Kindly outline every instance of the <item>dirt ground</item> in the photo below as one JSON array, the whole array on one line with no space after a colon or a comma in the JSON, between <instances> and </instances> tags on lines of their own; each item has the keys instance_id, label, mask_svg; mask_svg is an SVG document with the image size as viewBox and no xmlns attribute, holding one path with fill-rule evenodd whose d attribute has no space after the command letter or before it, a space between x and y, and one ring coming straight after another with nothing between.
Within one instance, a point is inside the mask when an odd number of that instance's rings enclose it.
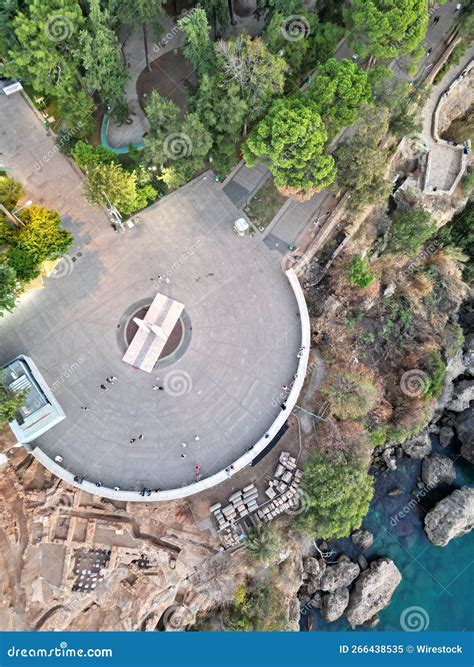
<instances>
[{"instance_id":1,"label":"dirt ground","mask_svg":"<svg viewBox=\"0 0 474 667\"><path fill-rule=\"evenodd\" d=\"M171 51L158 58L151 63L151 72L145 68L138 78L136 88L140 103L144 111L151 92L155 90L164 98L172 100L184 114L186 110L188 96L194 90L197 80L191 63L185 59L181 49L177 53Z\"/></svg>"}]
</instances>

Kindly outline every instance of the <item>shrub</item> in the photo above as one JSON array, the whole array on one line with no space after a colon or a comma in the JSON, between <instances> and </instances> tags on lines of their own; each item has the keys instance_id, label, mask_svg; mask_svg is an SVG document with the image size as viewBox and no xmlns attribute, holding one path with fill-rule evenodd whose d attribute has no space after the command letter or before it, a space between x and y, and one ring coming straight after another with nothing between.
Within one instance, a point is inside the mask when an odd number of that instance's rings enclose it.
<instances>
[{"instance_id":1,"label":"shrub","mask_svg":"<svg viewBox=\"0 0 474 667\"><path fill-rule=\"evenodd\" d=\"M370 373L366 371L348 370L341 368L335 368L330 371L322 388L321 391L327 398L330 404L331 413L335 416L341 419L353 419L367 415L370 410L374 407L377 396L377 388L372 384Z\"/></svg>"},{"instance_id":2,"label":"shrub","mask_svg":"<svg viewBox=\"0 0 474 667\"><path fill-rule=\"evenodd\" d=\"M79 167L87 167L93 165L106 164L110 164L117 161L117 158L114 152L101 145L95 147L82 141L78 141L75 145L71 152L72 156Z\"/></svg>"},{"instance_id":3,"label":"shrub","mask_svg":"<svg viewBox=\"0 0 474 667\"><path fill-rule=\"evenodd\" d=\"M250 529L245 545L248 552L258 561L267 563L275 558L279 552L280 544L279 536L275 527L272 523L260 523Z\"/></svg>"},{"instance_id":4,"label":"shrub","mask_svg":"<svg viewBox=\"0 0 474 667\"><path fill-rule=\"evenodd\" d=\"M233 631L280 631L286 629L287 621L284 612L284 600L282 595L276 587L265 582L249 588L243 584L236 589L233 602L224 614L224 624L227 629Z\"/></svg>"},{"instance_id":5,"label":"shrub","mask_svg":"<svg viewBox=\"0 0 474 667\"><path fill-rule=\"evenodd\" d=\"M436 398L440 396L443 390L445 376L446 374L446 366L439 354L437 352L433 352L430 356L427 367L427 371L429 376L429 381L426 385L424 391L424 396L427 398Z\"/></svg>"},{"instance_id":6,"label":"shrub","mask_svg":"<svg viewBox=\"0 0 474 667\"><path fill-rule=\"evenodd\" d=\"M5 175L0 175L0 203L8 209L13 209L24 194L21 184L14 179Z\"/></svg>"},{"instance_id":7,"label":"shrub","mask_svg":"<svg viewBox=\"0 0 474 667\"><path fill-rule=\"evenodd\" d=\"M361 288L365 288L371 285L374 281L376 277L373 273L370 272L368 259L358 256L354 256L347 270L346 274L350 284Z\"/></svg>"},{"instance_id":8,"label":"shrub","mask_svg":"<svg viewBox=\"0 0 474 667\"><path fill-rule=\"evenodd\" d=\"M410 211L400 211L393 214L387 251L392 254L407 254L412 255L417 254L424 242L428 240L436 231L436 226L429 213L421 209L414 209Z\"/></svg>"},{"instance_id":9,"label":"shrub","mask_svg":"<svg viewBox=\"0 0 474 667\"><path fill-rule=\"evenodd\" d=\"M305 493L305 509L299 516L297 520L297 526L304 532L312 536L327 539L346 537L354 530L360 527L363 519L367 513L373 494L373 478L357 466L340 461L333 462L321 454L317 453L310 456L304 470L302 481L302 487Z\"/></svg>"},{"instance_id":10,"label":"shrub","mask_svg":"<svg viewBox=\"0 0 474 667\"><path fill-rule=\"evenodd\" d=\"M0 424L8 423L14 420L19 409L25 401L28 391L24 390L16 393L9 391L4 382L4 373L2 370L0 373Z\"/></svg>"}]
</instances>

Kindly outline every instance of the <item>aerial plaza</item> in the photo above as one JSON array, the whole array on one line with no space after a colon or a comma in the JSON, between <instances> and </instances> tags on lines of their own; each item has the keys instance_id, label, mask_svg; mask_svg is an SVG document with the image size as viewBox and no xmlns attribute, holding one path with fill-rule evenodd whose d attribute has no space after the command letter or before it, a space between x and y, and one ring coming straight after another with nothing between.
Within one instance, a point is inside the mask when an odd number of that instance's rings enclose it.
<instances>
[{"instance_id":1,"label":"aerial plaza","mask_svg":"<svg viewBox=\"0 0 474 667\"><path fill-rule=\"evenodd\" d=\"M134 500L165 500L192 494L228 478L225 469L232 465L235 471L249 464L270 443L286 421L304 380L309 346L309 327L305 302L297 279L282 272L280 255L255 238L237 238L232 227L239 214L220 186L210 178L202 177L140 214L140 223L122 235L96 237L93 250L84 245L71 271L46 278L46 288L26 299L1 321L2 365L22 353L32 358L67 417L26 446L44 465L69 482L97 495ZM153 490L152 496L143 496L143 489Z\"/></svg>"}]
</instances>

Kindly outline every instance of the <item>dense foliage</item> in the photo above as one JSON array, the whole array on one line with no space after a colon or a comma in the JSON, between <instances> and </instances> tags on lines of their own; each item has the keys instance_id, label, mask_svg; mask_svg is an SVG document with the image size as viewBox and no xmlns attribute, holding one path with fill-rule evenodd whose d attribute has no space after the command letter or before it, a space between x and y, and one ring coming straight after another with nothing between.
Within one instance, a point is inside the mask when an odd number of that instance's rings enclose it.
<instances>
[{"instance_id":1,"label":"dense foliage","mask_svg":"<svg viewBox=\"0 0 474 667\"><path fill-rule=\"evenodd\" d=\"M305 510L298 518L298 526L310 536L325 539L347 537L354 530L360 527L363 519L368 511L373 492L373 478L355 465L346 463L342 461L332 461L319 453L311 455L305 466L302 481L302 487L305 493Z\"/></svg>"},{"instance_id":2,"label":"dense foliage","mask_svg":"<svg viewBox=\"0 0 474 667\"><path fill-rule=\"evenodd\" d=\"M288 192L310 196L314 190L326 187L334 181L336 170L333 157L325 153L327 134L316 104L299 95L281 100L274 103L265 117L251 132L244 148L244 157L248 165L252 166L260 158L268 159L268 166L278 187Z\"/></svg>"},{"instance_id":3,"label":"dense foliage","mask_svg":"<svg viewBox=\"0 0 474 667\"><path fill-rule=\"evenodd\" d=\"M3 372L0 372L0 424L4 424L13 421L16 417L18 411L23 404L28 393L28 391L26 390L14 393L8 390L6 386L5 387Z\"/></svg>"}]
</instances>

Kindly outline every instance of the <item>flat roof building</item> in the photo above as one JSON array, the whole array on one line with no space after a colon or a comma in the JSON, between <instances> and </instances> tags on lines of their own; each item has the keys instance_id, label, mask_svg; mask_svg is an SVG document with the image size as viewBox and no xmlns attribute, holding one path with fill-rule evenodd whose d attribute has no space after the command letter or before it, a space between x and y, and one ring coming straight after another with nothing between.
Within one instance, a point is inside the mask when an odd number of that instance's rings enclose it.
<instances>
[{"instance_id":1,"label":"flat roof building","mask_svg":"<svg viewBox=\"0 0 474 667\"><path fill-rule=\"evenodd\" d=\"M5 366L2 381L9 390L14 393L26 390L27 394L24 403L17 413L17 419L8 423L19 443L25 444L33 441L65 418L64 412L32 359L24 355L19 355Z\"/></svg>"}]
</instances>

